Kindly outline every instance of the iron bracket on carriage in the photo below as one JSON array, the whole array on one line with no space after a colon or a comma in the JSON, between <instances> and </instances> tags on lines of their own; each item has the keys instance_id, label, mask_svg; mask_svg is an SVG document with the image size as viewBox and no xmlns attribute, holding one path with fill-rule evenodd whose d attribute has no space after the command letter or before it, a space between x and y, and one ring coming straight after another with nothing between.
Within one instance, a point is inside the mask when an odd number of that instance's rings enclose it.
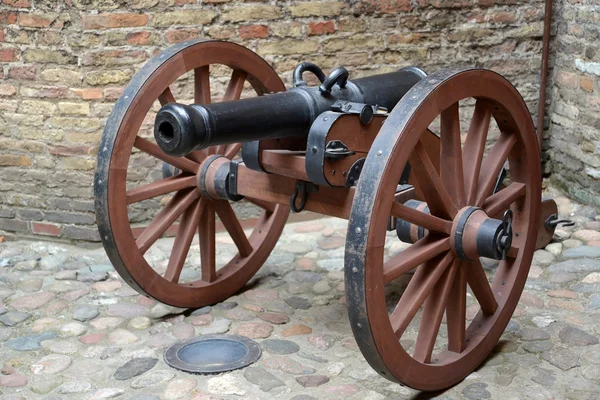
<instances>
[{"instance_id":1,"label":"iron bracket on carriage","mask_svg":"<svg viewBox=\"0 0 600 400\"><path fill-rule=\"evenodd\" d=\"M475 369L489 355L505 329L522 292L534 251L549 244L559 220L556 202L541 199L540 151L531 116L519 92L501 75L484 69L443 70L427 75L416 66L354 80L344 67L335 68L328 76L314 63L301 63L293 73L294 86L287 91L277 73L260 56L234 43L197 40L177 44L150 61L133 79L117 103L103 135L95 181L96 204L100 233L109 257L123 278L135 289L162 302L180 307L198 307L222 301L242 288L266 260L281 234L289 213L307 210L348 220L344 267L346 299L351 327L363 355L376 371L388 379L422 390L438 390L455 384ZM160 161L157 181L129 187L127 177L138 172L131 161L141 153ZM154 268L143 256L172 226L176 236L167 266L162 270ZM127 207L169 194L145 229L134 227ZM217 216L238 250L225 265L218 268L215 235ZM211 74L217 64L228 66L233 71L221 99L211 93ZM186 257L198 232L200 279L183 282L183 270L194 267ZM232 204L246 201L261 209L260 217L243 227ZM155 118L153 138L140 132L144 119L157 99L161 106ZM183 74L188 74L191 98L177 100L176 81ZM409 277L408 285L390 307L390 284ZM473 320L466 320L467 291L481 308ZM407 243L400 254L387 254L385 244L391 240ZM490 281L481 262L485 259L494 261ZM310 87L303 74L312 73L320 83ZM414 346L403 346L405 334L415 337ZM460 106L468 107L470 118L461 120Z\"/></svg>"}]
</instances>

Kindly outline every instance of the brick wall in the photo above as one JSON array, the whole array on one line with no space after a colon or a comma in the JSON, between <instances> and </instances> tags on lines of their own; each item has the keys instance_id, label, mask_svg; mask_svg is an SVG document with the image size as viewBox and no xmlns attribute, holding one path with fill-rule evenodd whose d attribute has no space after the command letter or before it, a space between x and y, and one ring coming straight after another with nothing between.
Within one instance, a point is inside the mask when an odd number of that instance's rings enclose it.
<instances>
[{"instance_id":1,"label":"brick wall","mask_svg":"<svg viewBox=\"0 0 600 400\"><path fill-rule=\"evenodd\" d=\"M542 33L543 3L539 1L493 0L419 0L281 1L247 2L228 0L0 0L0 233L12 235L44 235L69 240L76 239L95 240L97 236L93 212L92 179L98 142L106 119L116 98L138 68L161 48L189 38L202 37L231 40L244 44L264 56L289 83L292 69L301 61L311 60L327 69L340 65L350 68L353 77L384 72L408 65L417 65L430 72L448 66L479 66L493 69L507 76L520 90L534 113L536 109ZM557 81L577 87L574 81L587 75L566 66ZM557 102L567 111L570 101Z\"/></svg>"},{"instance_id":2,"label":"brick wall","mask_svg":"<svg viewBox=\"0 0 600 400\"><path fill-rule=\"evenodd\" d=\"M600 3L592 1L562 1L557 4L556 20L558 28L555 43L555 83L553 89L553 99L550 138L550 151L553 181L577 200L599 207L600 179Z\"/></svg>"}]
</instances>

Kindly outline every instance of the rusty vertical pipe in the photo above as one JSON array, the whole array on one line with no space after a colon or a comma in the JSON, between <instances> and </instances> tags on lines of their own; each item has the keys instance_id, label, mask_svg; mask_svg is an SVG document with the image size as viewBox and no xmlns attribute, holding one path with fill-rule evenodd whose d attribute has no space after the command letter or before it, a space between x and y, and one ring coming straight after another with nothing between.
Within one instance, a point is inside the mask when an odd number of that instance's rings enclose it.
<instances>
[{"instance_id":1,"label":"rusty vertical pipe","mask_svg":"<svg viewBox=\"0 0 600 400\"><path fill-rule=\"evenodd\" d=\"M552 18L552 0L545 0L545 7L544 28L543 37L543 50L542 57L541 76L539 100L538 114L537 135L541 154L542 150L542 146L544 126L546 91L548 67L548 62L550 46L551 16Z\"/></svg>"}]
</instances>

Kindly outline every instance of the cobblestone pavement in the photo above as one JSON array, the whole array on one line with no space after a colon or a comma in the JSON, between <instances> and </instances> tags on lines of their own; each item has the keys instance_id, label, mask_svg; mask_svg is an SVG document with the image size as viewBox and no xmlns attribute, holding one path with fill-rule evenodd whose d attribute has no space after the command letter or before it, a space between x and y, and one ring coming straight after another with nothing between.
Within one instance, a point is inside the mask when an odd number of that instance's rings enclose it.
<instances>
[{"instance_id":1,"label":"cobblestone pavement","mask_svg":"<svg viewBox=\"0 0 600 400\"><path fill-rule=\"evenodd\" d=\"M0 243L0 360L3 364L0 377L0 399L94 399L117 398L142 400L159 399L326 399L414 399L431 397L383 379L369 367L358 350L350 330L344 303L343 267L345 220L327 219L288 225L270 259L243 292L219 304L195 310L177 310L138 295L117 276L101 248L87 249L54 243L21 241ZM600 391L600 218L592 209L558 198L562 214L576 220L576 227L557 231L557 241L536 253L527 285L515 314L494 354L462 383L436 397L442 399L599 399ZM163 362L164 347L193 335L224 332L241 334L256 339L263 348L262 358L249 368L215 376L192 375L173 370ZM387 247L390 254L403 247L390 235ZM473 315L478 305L472 304L468 313Z\"/></svg>"}]
</instances>

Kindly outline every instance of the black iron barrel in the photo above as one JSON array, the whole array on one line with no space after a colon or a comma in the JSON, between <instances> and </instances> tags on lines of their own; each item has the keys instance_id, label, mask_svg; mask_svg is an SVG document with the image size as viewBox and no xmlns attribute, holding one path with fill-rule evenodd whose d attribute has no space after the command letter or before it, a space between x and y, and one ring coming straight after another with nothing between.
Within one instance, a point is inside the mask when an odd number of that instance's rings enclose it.
<instances>
[{"instance_id":1,"label":"black iron barrel","mask_svg":"<svg viewBox=\"0 0 600 400\"><path fill-rule=\"evenodd\" d=\"M331 110L331 106L338 100L342 100L380 106L391 110L410 88L426 76L419 68L407 67L395 72L372 76L349 81L342 87L334 86L330 93L321 93L318 87L297 87L284 92L246 99L203 105L196 104L188 105L173 103L163 106L156 116L154 133L157 144L169 155L183 156L194 150L206 148L215 145L276 138L307 135L313 122L321 113Z\"/></svg>"}]
</instances>

